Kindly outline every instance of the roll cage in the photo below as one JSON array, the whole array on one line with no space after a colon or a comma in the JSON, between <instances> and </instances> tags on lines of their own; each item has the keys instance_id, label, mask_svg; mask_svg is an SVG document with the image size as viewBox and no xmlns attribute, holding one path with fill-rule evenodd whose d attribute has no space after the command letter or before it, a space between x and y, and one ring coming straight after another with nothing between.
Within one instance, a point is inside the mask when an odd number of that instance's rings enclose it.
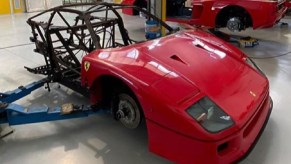
<instances>
[{"instance_id":1,"label":"roll cage","mask_svg":"<svg viewBox=\"0 0 291 164\"><path fill-rule=\"evenodd\" d=\"M121 16L117 10L121 9L130 8L141 12L149 19L154 20L166 29L169 33L173 33L174 31L170 26L145 10L135 6L131 6L101 2L102 3L93 3L73 4L56 7L40 13L28 19L27 22L31 27L32 33L31 41L35 43L36 48L34 51L43 55L45 60L45 65L34 68L24 67L31 73L47 75L50 82L57 82L66 86L86 96L89 96L87 88L81 86L80 77L81 79L81 60L83 56L95 50L100 49L120 47L136 43L137 41L132 40L129 36ZM122 39L116 39L117 31L118 31ZM43 21L43 19L47 19L47 21Z\"/></svg>"}]
</instances>

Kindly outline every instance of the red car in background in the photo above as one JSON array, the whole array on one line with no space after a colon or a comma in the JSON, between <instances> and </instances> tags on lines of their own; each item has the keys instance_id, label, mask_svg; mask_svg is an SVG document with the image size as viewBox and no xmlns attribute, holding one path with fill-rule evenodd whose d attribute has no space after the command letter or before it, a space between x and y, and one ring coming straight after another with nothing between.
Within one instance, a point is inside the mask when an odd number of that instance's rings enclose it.
<instances>
[{"instance_id":1,"label":"red car in background","mask_svg":"<svg viewBox=\"0 0 291 164\"><path fill-rule=\"evenodd\" d=\"M199 25L208 27L213 28L219 28L226 27L232 31L240 31L250 27L254 29L271 27L279 21L285 14L287 10L287 6L283 4L285 4L285 0L272 1L270 0L257 0L259 1L244 0L193 0L191 7L185 7L186 0L167 0L167 20L170 21L185 23L192 25ZM122 4L128 4L137 5L141 7L145 7L145 0L124 0ZM129 14L135 12L123 12Z\"/></svg>"},{"instance_id":2,"label":"red car in background","mask_svg":"<svg viewBox=\"0 0 291 164\"><path fill-rule=\"evenodd\" d=\"M291 8L291 4L290 0L288 0L285 2L285 6L289 9Z\"/></svg>"}]
</instances>

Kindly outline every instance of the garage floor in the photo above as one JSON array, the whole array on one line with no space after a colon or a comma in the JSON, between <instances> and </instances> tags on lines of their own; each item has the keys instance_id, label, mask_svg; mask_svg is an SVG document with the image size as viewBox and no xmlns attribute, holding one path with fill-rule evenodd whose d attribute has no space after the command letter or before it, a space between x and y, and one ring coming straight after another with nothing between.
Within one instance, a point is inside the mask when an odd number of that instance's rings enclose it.
<instances>
[{"instance_id":1,"label":"garage floor","mask_svg":"<svg viewBox=\"0 0 291 164\"><path fill-rule=\"evenodd\" d=\"M78 119L34 124L18 126L14 126L15 131L12 135L0 140L0 163L3 164L49 164L53 163L60 164L64 163L69 164L118 164L122 163L129 164L152 164L171 163L166 160L148 152L147 145L147 137L146 128L142 127L136 130L128 130L115 121L108 115L100 115L82 119ZM244 52L253 57L258 64L265 72L270 80L271 88L271 95L274 101L274 109L266 129L254 150L241 164L283 164L290 163L291 159L290 153L291 151L291 131L290 127L291 123L290 97L291 89L291 20L282 20L290 23L289 27L282 28L278 25L273 28L265 30L249 31L243 32L238 34L246 36L250 35L260 40L260 45L254 48L242 49ZM30 74L23 69L23 65L33 67L43 63L43 59L40 55L33 53L34 46L29 41L30 31L29 27L25 22L29 15L27 14L20 14L12 16L0 16L0 91L7 91L41 78L41 76ZM64 87L59 88L58 85L52 85L53 89L50 93L43 89L38 90L25 99L17 102L27 106L32 105L41 105L48 104L57 105L70 102L82 104L89 102L86 99Z\"/></svg>"}]
</instances>

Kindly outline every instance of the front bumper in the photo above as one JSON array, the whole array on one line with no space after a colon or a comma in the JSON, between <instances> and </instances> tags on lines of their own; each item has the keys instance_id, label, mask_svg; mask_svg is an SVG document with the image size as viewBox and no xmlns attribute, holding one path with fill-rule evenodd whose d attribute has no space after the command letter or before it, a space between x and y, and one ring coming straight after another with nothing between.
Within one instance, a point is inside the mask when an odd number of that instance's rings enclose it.
<instances>
[{"instance_id":1,"label":"front bumper","mask_svg":"<svg viewBox=\"0 0 291 164\"><path fill-rule=\"evenodd\" d=\"M268 114L260 131L256 138L252 144L247 152L240 158L235 162L238 162L245 159L251 152L254 148L262 134L263 133L266 126L269 120L269 118L271 114L273 107L273 102L271 98L270 96L270 107L268 111Z\"/></svg>"},{"instance_id":2,"label":"front bumper","mask_svg":"<svg viewBox=\"0 0 291 164\"><path fill-rule=\"evenodd\" d=\"M207 141L194 139L179 133L173 131L166 127L163 127L154 122L147 120L148 133L149 137L149 147L150 151L177 163L197 163L201 164L206 163L211 163L224 164L236 162L245 158L251 151L257 142L261 135L269 119L272 110L273 104L271 98L267 98L262 104L257 112L253 116L243 128L229 136L221 140L215 141Z\"/></svg>"}]
</instances>

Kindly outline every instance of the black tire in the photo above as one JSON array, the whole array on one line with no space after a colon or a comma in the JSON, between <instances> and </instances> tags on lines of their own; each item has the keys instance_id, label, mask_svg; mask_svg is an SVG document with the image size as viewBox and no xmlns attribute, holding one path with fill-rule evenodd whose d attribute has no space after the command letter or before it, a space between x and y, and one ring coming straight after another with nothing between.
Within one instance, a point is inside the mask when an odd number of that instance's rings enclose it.
<instances>
[{"instance_id":1,"label":"black tire","mask_svg":"<svg viewBox=\"0 0 291 164\"><path fill-rule=\"evenodd\" d=\"M127 128L132 129L136 129L140 124L142 120L142 114L139 103L138 102L135 98L135 97L130 94L126 93L120 93L119 95L118 93L117 99L114 103L114 105L116 112L116 116L119 121Z\"/></svg>"}]
</instances>

